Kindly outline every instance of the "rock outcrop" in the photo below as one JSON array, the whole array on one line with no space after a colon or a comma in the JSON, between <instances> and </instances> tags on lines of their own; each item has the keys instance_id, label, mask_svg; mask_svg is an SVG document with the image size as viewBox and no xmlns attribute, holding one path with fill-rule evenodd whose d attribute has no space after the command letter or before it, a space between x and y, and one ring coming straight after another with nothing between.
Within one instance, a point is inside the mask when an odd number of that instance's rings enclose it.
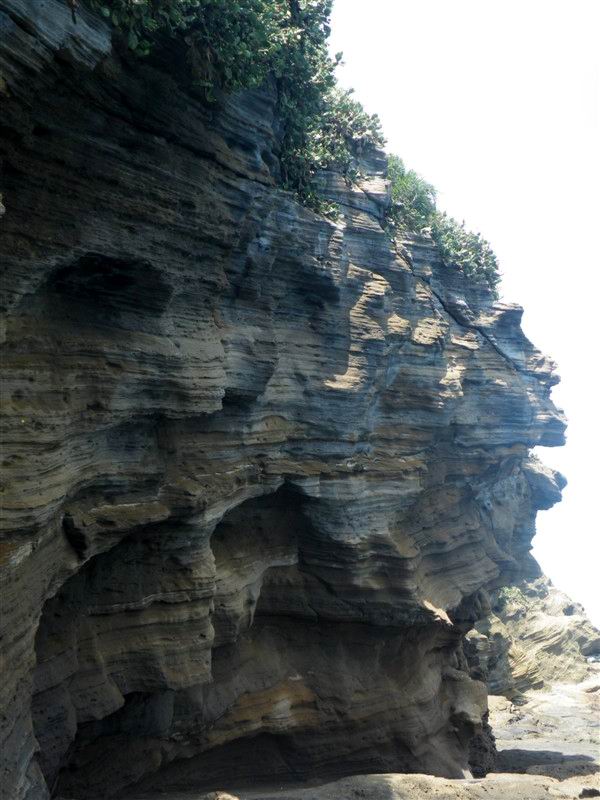
<instances>
[{"instance_id":1,"label":"rock outcrop","mask_svg":"<svg viewBox=\"0 0 600 800\"><path fill-rule=\"evenodd\" d=\"M490 718L493 727L497 751L494 768L499 772L538 774L563 780L573 777L594 779L596 787L600 779L600 732L597 727L600 716L600 664L591 664L589 678L576 682L566 681L549 685L542 690L529 690L512 701L502 696L489 696Z\"/></svg>"},{"instance_id":2,"label":"rock outcrop","mask_svg":"<svg viewBox=\"0 0 600 800\"><path fill-rule=\"evenodd\" d=\"M557 683L579 683L594 674L589 658L600 655L600 633L587 619L583 607L555 588L544 575L524 577L513 585L492 593L490 613L476 623L466 637L465 648L471 669L471 675L487 684L492 694L518 698L520 694L530 689L548 688Z\"/></svg>"},{"instance_id":3,"label":"rock outcrop","mask_svg":"<svg viewBox=\"0 0 600 800\"><path fill-rule=\"evenodd\" d=\"M323 174L323 190L343 211L336 223L317 216L277 187L278 132L273 88L244 93L208 107L178 71L176 57L142 63L112 47L108 26L82 8L74 25L69 7L57 0L3 0L0 15L1 117L4 213L1 225L4 400L2 584L2 784L6 798L107 797L135 790L217 785L234 770L239 781L390 771L460 777L468 766L469 745L486 712L486 688L467 674L462 637L486 607L486 593L516 579L528 565L536 511L558 501L562 478L529 458L530 447L563 443L564 420L550 400L554 367L523 337L519 307L498 302L445 267L429 239L393 246L383 228L388 199L383 153L373 153L361 164L365 178L351 187L336 173Z\"/></svg>"},{"instance_id":4,"label":"rock outcrop","mask_svg":"<svg viewBox=\"0 0 600 800\"><path fill-rule=\"evenodd\" d=\"M549 580L538 572L523 577L516 584L491 592L491 611L466 634L464 646L472 677L485 682L489 690L489 729L477 735L472 745L479 748L479 763L492 771L543 775L561 780L594 776L594 786L599 786L600 764L600 740L598 736L598 721L600 715L600 634L587 619L583 608L554 587Z\"/></svg>"}]
</instances>

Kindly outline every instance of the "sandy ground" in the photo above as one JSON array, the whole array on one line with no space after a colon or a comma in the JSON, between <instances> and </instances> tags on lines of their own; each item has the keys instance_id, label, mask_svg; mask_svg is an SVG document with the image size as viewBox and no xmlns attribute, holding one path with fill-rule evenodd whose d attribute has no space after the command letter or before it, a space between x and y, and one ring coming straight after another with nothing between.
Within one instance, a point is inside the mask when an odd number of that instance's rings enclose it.
<instances>
[{"instance_id":1,"label":"sandy ground","mask_svg":"<svg viewBox=\"0 0 600 800\"><path fill-rule=\"evenodd\" d=\"M350 777L314 788L306 788L260 791L243 791L232 794L225 792L212 792L207 794L189 793L172 793L168 795L153 795L150 800L229 800L434 800L519 800L548 800L552 798L567 798L600 797L600 781L593 777L589 779L573 778L561 781L546 776L498 774L479 780L449 780L420 775L385 774Z\"/></svg>"}]
</instances>

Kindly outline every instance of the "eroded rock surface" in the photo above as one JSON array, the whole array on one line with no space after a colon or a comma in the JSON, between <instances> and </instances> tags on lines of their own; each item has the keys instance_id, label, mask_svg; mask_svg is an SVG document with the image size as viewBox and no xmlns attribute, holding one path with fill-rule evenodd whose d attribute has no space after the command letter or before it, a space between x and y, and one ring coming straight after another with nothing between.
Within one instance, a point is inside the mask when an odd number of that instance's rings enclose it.
<instances>
[{"instance_id":1,"label":"eroded rock surface","mask_svg":"<svg viewBox=\"0 0 600 800\"><path fill-rule=\"evenodd\" d=\"M538 574L523 578L514 585L491 593L491 612L466 635L465 646L472 677L485 681L490 689L489 706L489 725L494 737L493 753L489 751L489 736L477 736L491 769L504 772L538 774L560 779L593 775L597 777L600 770L600 633L588 620L582 607L554 587L546 577Z\"/></svg>"},{"instance_id":2,"label":"eroded rock surface","mask_svg":"<svg viewBox=\"0 0 600 800\"><path fill-rule=\"evenodd\" d=\"M499 696L489 696L490 714L498 750L496 765L497 771L540 774L561 778L579 775L598 775L600 771L600 668L597 664L590 677L577 683L556 683L542 691L529 690L515 702Z\"/></svg>"},{"instance_id":3,"label":"eroded rock surface","mask_svg":"<svg viewBox=\"0 0 600 800\"><path fill-rule=\"evenodd\" d=\"M486 608L486 592L515 579L528 562L536 511L558 501L562 480L528 457L531 446L562 444L564 421L550 400L554 367L521 334L521 308L496 302L446 268L428 239L392 246L382 226L388 199L383 153L373 153L362 165L366 180L351 188L334 172L323 176L324 191L343 212L335 223L313 214L277 188L278 126L270 87L206 106L173 63L140 63L112 49L107 26L82 8L74 26L68 6L56 0L3 0L0 21L3 184L2 252L4 409L2 579L3 583L2 786L10 800L48 798L50 791L74 798L105 797L124 792L219 784L233 771L245 781L378 771L426 772L456 778L468 767L469 745L486 712L486 687L468 675L461 637Z\"/></svg>"},{"instance_id":4,"label":"eroded rock surface","mask_svg":"<svg viewBox=\"0 0 600 800\"><path fill-rule=\"evenodd\" d=\"M530 689L550 688L555 684L577 684L596 674L590 658L600 656L600 633L589 621L582 606L554 587L544 575L534 575L529 578L524 577L513 585L492 593L490 613L476 623L473 629L468 633L465 647L473 676L487 683L492 694L514 697Z\"/></svg>"}]
</instances>

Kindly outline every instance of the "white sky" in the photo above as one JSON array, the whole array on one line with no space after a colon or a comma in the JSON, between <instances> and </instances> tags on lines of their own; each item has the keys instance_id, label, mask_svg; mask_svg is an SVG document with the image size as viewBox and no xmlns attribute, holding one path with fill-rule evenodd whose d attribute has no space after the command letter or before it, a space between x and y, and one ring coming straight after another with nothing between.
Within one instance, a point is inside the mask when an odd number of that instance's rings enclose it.
<instances>
[{"instance_id":1,"label":"white sky","mask_svg":"<svg viewBox=\"0 0 600 800\"><path fill-rule=\"evenodd\" d=\"M535 344L558 362L562 381L552 394L569 418L567 447L538 451L545 462L563 472L569 480L562 504L539 514L534 553L554 583L584 605L592 618L600 625L600 543L597 421L600 299L600 205L600 0L368 0L335 0L331 50L344 52L344 64L338 74L341 85L353 88L367 110L380 114L390 153L395 152L439 190L438 206L482 233L491 242L499 258L503 277L501 297L525 306L524 331Z\"/></svg>"}]
</instances>

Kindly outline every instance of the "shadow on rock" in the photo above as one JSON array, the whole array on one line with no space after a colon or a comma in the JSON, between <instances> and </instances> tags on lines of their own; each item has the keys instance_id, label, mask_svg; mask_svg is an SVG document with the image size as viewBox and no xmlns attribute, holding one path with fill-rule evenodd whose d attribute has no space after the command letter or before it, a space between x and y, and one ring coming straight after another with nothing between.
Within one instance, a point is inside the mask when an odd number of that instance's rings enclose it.
<instances>
[{"instance_id":1,"label":"shadow on rock","mask_svg":"<svg viewBox=\"0 0 600 800\"><path fill-rule=\"evenodd\" d=\"M498 750L495 772L508 773L524 773L549 776L561 780L571 777L597 774L600 770L599 764L592 757L582 754L567 755L559 751L520 749L515 749Z\"/></svg>"}]
</instances>

